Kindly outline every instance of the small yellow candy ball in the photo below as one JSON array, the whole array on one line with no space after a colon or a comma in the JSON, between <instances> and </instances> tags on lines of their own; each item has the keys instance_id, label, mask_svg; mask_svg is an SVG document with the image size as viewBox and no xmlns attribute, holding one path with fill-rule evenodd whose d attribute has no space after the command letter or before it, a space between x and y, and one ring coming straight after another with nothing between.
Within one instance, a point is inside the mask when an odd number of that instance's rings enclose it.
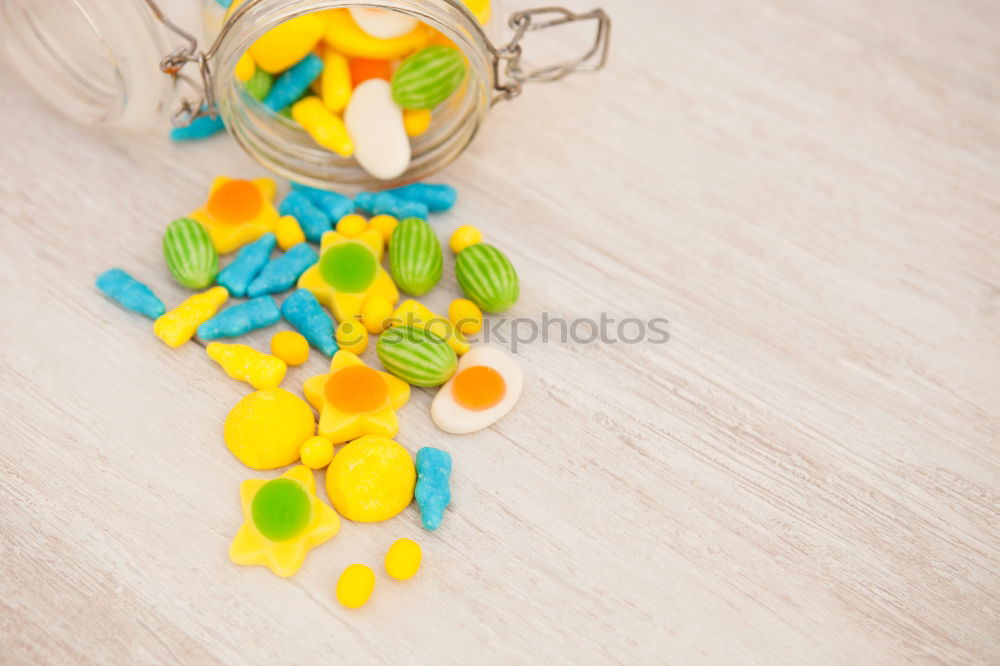
<instances>
[{"instance_id":1,"label":"small yellow candy ball","mask_svg":"<svg viewBox=\"0 0 1000 666\"><path fill-rule=\"evenodd\" d=\"M395 228L398 224L398 220L393 216L385 214L373 216L369 221L369 227L378 231L382 236L385 243L388 244L390 238Z\"/></svg>"},{"instance_id":2,"label":"small yellow candy ball","mask_svg":"<svg viewBox=\"0 0 1000 666\"><path fill-rule=\"evenodd\" d=\"M309 345L306 339L301 334L294 331L282 331L275 334L272 338L270 344L271 353L290 366L299 366L307 361L309 354Z\"/></svg>"},{"instance_id":3,"label":"small yellow candy ball","mask_svg":"<svg viewBox=\"0 0 1000 666\"><path fill-rule=\"evenodd\" d=\"M334 445L328 438L316 435L310 438L305 441L300 448L300 459L303 464L312 469L320 469L330 464L334 454Z\"/></svg>"},{"instance_id":4,"label":"small yellow candy ball","mask_svg":"<svg viewBox=\"0 0 1000 666\"><path fill-rule=\"evenodd\" d=\"M361 312L362 321L366 329L374 335L379 335L384 331L387 325L387 320L393 315L393 305L387 298L380 296L373 296L366 301L363 306Z\"/></svg>"},{"instance_id":5,"label":"small yellow candy ball","mask_svg":"<svg viewBox=\"0 0 1000 666\"><path fill-rule=\"evenodd\" d=\"M292 216L281 216L276 224L274 232L275 233L278 246L283 250L287 250L296 245L306 240L304 233L296 218Z\"/></svg>"},{"instance_id":6,"label":"small yellow candy ball","mask_svg":"<svg viewBox=\"0 0 1000 666\"><path fill-rule=\"evenodd\" d=\"M340 349L359 355L367 348L368 342L368 332L362 323L356 319L349 319L341 323L336 330L335 335L337 343Z\"/></svg>"},{"instance_id":7,"label":"small yellow candy ball","mask_svg":"<svg viewBox=\"0 0 1000 666\"><path fill-rule=\"evenodd\" d=\"M432 118L432 112L428 109L423 109L415 110L406 108L403 112L404 129L409 137L416 137L426 132L430 125Z\"/></svg>"},{"instance_id":8,"label":"small yellow candy ball","mask_svg":"<svg viewBox=\"0 0 1000 666\"><path fill-rule=\"evenodd\" d=\"M358 214L348 214L341 218L336 225L336 229L337 233L350 238L359 237L368 227L368 223L364 217Z\"/></svg>"},{"instance_id":9,"label":"small yellow candy ball","mask_svg":"<svg viewBox=\"0 0 1000 666\"><path fill-rule=\"evenodd\" d=\"M400 538L395 541L389 549L385 557L385 567L388 574L396 580L407 580L416 574L420 566L422 558L421 547L416 542L406 538Z\"/></svg>"},{"instance_id":10,"label":"small yellow candy ball","mask_svg":"<svg viewBox=\"0 0 1000 666\"><path fill-rule=\"evenodd\" d=\"M375 584L375 575L371 568L362 564L352 564L343 571L336 586L336 595L339 602L347 608L356 609L367 603L373 591Z\"/></svg>"},{"instance_id":11,"label":"small yellow candy ball","mask_svg":"<svg viewBox=\"0 0 1000 666\"><path fill-rule=\"evenodd\" d=\"M470 300L461 298L453 300L448 309L448 318L457 329L464 335L470 335L480 331L483 323L483 314L481 310L475 303Z\"/></svg>"},{"instance_id":12,"label":"small yellow candy ball","mask_svg":"<svg viewBox=\"0 0 1000 666\"><path fill-rule=\"evenodd\" d=\"M454 231L450 239L449 245L452 251L457 254L469 246L477 244L482 241L482 232L475 227L470 225L463 225Z\"/></svg>"}]
</instances>

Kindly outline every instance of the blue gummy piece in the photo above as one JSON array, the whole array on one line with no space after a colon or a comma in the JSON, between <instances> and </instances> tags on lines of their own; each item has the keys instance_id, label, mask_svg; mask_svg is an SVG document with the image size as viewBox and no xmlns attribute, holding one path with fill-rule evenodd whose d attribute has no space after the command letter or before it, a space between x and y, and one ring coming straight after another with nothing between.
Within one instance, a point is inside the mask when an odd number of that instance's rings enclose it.
<instances>
[{"instance_id":1,"label":"blue gummy piece","mask_svg":"<svg viewBox=\"0 0 1000 666\"><path fill-rule=\"evenodd\" d=\"M451 496L449 482L452 466L452 458L449 453L432 447L423 447L417 453L416 460L417 480L414 494L420 508L422 524L425 529L432 531L440 526L445 509L450 502Z\"/></svg>"},{"instance_id":2,"label":"blue gummy piece","mask_svg":"<svg viewBox=\"0 0 1000 666\"><path fill-rule=\"evenodd\" d=\"M194 119L187 127L176 127L172 128L169 135L171 140L178 141L200 140L211 136L225 130L225 126L219 113L214 118L210 116L201 116Z\"/></svg>"},{"instance_id":3,"label":"blue gummy piece","mask_svg":"<svg viewBox=\"0 0 1000 666\"><path fill-rule=\"evenodd\" d=\"M268 94L263 101L264 105L271 110L276 112L296 102L309 88L314 79L323 71L323 60L313 53L310 54L276 78Z\"/></svg>"},{"instance_id":4,"label":"blue gummy piece","mask_svg":"<svg viewBox=\"0 0 1000 666\"><path fill-rule=\"evenodd\" d=\"M288 215L295 217L308 240L314 242L320 242L323 233L332 229L331 221L323 211L315 206L305 194L299 190L293 188L279 205L279 214Z\"/></svg>"},{"instance_id":5,"label":"blue gummy piece","mask_svg":"<svg viewBox=\"0 0 1000 666\"><path fill-rule=\"evenodd\" d=\"M216 0L217 4L218 4L222 7L228 9L232 2L232 0Z\"/></svg>"},{"instance_id":6,"label":"blue gummy piece","mask_svg":"<svg viewBox=\"0 0 1000 666\"><path fill-rule=\"evenodd\" d=\"M202 340L209 340L239 336L277 323L280 318L280 312L273 298L269 296L263 296L230 307L220 312L199 326L197 333Z\"/></svg>"},{"instance_id":7,"label":"blue gummy piece","mask_svg":"<svg viewBox=\"0 0 1000 666\"><path fill-rule=\"evenodd\" d=\"M401 199L387 192L362 192L355 196L355 206L372 215L388 214L400 220L411 217L416 217L427 219L429 211L428 207L423 203Z\"/></svg>"},{"instance_id":8,"label":"blue gummy piece","mask_svg":"<svg viewBox=\"0 0 1000 666\"><path fill-rule=\"evenodd\" d=\"M268 262L270 255L276 244L276 237L274 233L268 232L255 242L245 246L238 253L235 259L218 274L217 283L227 289L232 297L246 297L248 288Z\"/></svg>"},{"instance_id":9,"label":"blue gummy piece","mask_svg":"<svg viewBox=\"0 0 1000 666\"><path fill-rule=\"evenodd\" d=\"M292 182L291 186L293 190L300 192L317 208L321 210L332 223L353 212L355 204L351 198L339 193L310 187Z\"/></svg>"},{"instance_id":10,"label":"blue gummy piece","mask_svg":"<svg viewBox=\"0 0 1000 666\"><path fill-rule=\"evenodd\" d=\"M102 292L125 308L141 314L151 319L155 319L163 314L166 310L163 303L148 286L138 281L123 270L117 268L108 270L97 277L96 285Z\"/></svg>"},{"instance_id":11,"label":"blue gummy piece","mask_svg":"<svg viewBox=\"0 0 1000 666\"><path fill-rule=\"evenodd\" d=\"M441 212L449 210L453 207L457 199L457 191L454 187L443 184L414 183L412 184L387 190L385 191L396 197L406 201L424 203L430 212Z\"/></svg>"},{"instance_id":12,"label":"blue gummy piece","mask_svg":"<svg viewBox=\"0 0 1000 666\"><path fill-rule=\"evenodd\" d=\"M302 289L297 289L284 302L281 307L281 313L285 320L307 339L314 347L327 356L333 356L339 349L335 339L333 319L322 307L310 291Z\"/></svg>"},{"instance_id":13,"label":"blue gummy piece","mask_svg":"<svg viewBox=\"0 0 1000 666\"><path fill-rule=\"evenodd\" d=\"M304 241L292 247L284 254L268 263L249 287L246 294L251 298L268 294L278 293L291 288L296 282L303 272L318 261L318 256L315 250Z\"/></svg>"}]
</instances>

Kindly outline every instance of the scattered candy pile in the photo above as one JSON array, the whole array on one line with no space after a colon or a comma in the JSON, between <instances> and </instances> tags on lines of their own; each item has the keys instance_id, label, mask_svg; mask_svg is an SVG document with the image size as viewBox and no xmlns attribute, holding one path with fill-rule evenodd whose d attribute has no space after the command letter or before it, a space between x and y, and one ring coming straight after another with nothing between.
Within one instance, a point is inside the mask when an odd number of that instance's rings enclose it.
<instances>
[{"instance_id":1,"label":"scattered candy pile","mask_svg":"<svg viewBox=\"0 0 1000 666\"><path fill-rule=\"evenodd\" d=\"M428 213L449 210L457 200L453 187L420 183L354 198L294 184L279 206L275 207L276 184L269 179L247 180L216 177L205 206L168 224L162 241L165 266L181 286L200 290L169 311L151 289L117 267L97 277L97 288L121 305L154 320L153 331L168 347L177 348L196 336L207 342L206 355L231 377L253 388L228 412L223 431L225 444L235 457L253 470L270 470L297 464L276 479L248 479L239 488L244 522L233 540L229 555L236 564L266 566L281 577L296 573L310 550L337 535L342 517L355 522L376 522L395 517L416 498L425 530L438 529L450 500L451 454L429 446L419 449L415 458L393 438L399 433L397 413L409 400L412 387L440 387L430 406L431 419L444 433L463 434L486 428L510 411L522 393L523 373L513 357L498 348L471 345L467 338L483 326L483 311L501 312L513 306L519 295L518 275L502 251L483 243L481 232L463 225L451 237L457 280L466 297L453 300L444 318L414 299L400 300L400 291L419 297L431 291L442 278L443 247L427 218ZM345 607L356 608L367 602L376 583L373 570L356 563L342 572L335 595ZM421 563L421 546L405 538L394 543L384 559L387 574L398 581L413 577ZM303 398L281 387L289 367L306 363L311 346L330 359L329 372L305 380ZM268 353L244 344L217 342L277 324L282 318L292 329L274 333ZM359 357L372 335L377 336L376 354L386 371L375 370ZM325 468L328 505L317 496L313 471ZM220 271L220 255L236 254ZM382 264L388 245L388 271ZM275 297L291 290L279 305ZM246 299L224 307L230 298Z\"/></svg>"},{"instance_id":2,"label":"scattered candy pile","mask_svg":"<svg viewBox=\"0 0 1000 666\"><path fill-rule=\"evenodd\" d=\"M389 10L357 7L310 13L278 25L254 42L240 59L234 73L249 95L259 100L270 112L291 118L322 148L346 158L352 158L375 179L391 180L403 174L411 162L411 139L429 130L436 110L463 85L469 67L465 57L446 36L412 17ZM177 140L204 138L224 129L221 119L204 116L188 127L174 129L171 136ZM466 0L466 4L481 23L487 23L490 13L490 0ZM227 19L244 0L233 0L227 11ZM402 217L398 212L379 211Z\"/></svg>"}]
</instances>

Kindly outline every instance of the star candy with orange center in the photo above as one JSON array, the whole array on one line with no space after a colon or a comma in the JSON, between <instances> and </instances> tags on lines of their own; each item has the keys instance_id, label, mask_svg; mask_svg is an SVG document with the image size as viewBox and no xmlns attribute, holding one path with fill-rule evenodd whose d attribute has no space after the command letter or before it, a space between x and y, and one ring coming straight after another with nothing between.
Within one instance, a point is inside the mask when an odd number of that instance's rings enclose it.
<instances>
[{"instance_id":1,"label":"star candy with orange center","mask_svg":"<svg viewBox=\"0 0 1000 666\"><path fill-rule=\"evenodd\" d=\"M208 232L217 251L221 254L229 253L275 229L280 215L273 205L276 188L274 181L266 178L250 180L234 179L220 176L213 181L206 204L188 216L202 224Z\"/></svg>"},{"instance_id":2,"label":"star candy with orange center","mask_svg":"<svg viewBox=\"0 0 1000 666\"><path fill-rule=\"evenodd\" d=\"M393 437L398 431L398 420L396 411L408 401L410 388L408 384L390 374L372 369L353 353L341 349L333 356L329 373L313 377L305 381L303 386L305 397L320 413L318 434L336 443L345 442L366 435Z\"/></svg>"}]
</instances>

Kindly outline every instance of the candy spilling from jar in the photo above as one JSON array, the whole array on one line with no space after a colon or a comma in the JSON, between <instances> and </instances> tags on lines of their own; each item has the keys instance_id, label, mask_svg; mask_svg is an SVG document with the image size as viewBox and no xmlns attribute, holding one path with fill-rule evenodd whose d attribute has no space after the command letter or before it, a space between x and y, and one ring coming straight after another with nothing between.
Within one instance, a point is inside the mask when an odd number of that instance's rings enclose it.
<instances>
[{"instance_id":1,"label":"candy spilling from jar","mask_svg":"<svg viewBox=\"0 0 1000 666\"><path fill-rule=\"evenodd\" d=\"M407 15L390 10L354 7L310 13L287 21L266 32L241 56L234 73L248 94L261 102L272 113L284 116L307 133L317 145L341 157L352 158L374 179L390 181L404 174L412 159L411 140L429 131L437 111L460 90L468 75L468 60L445 35ZM219 118L202 117L189 127L175 129L171 137L177 140L204 138L224 129ZM481 24L489 21L490 0L464 0ZM235 0L228 9L227 16L237 9L243 0Z\"/></svg>"},{"instance_id":2,"label":"candy spilling from jar","mask_svg":"<svg viewBox=\"0 0 1000 666\"><path fill-rule=\"evenodd\" d=\"M220 176L213 181L204 205L166 225L162 246L165 267L180 286L198 291L167 311L163 301L147 286L119 268L99 275L96 287L121 306L153 320L153 333L172 349L200 340L208 358L231 378L247 384L246 394L227 412L221 438L238 462L263 472L295 465L277 476L251 478L240 484L238 496L242 521L229 547L229 558L238 565L264 566L283 578L296 574L311 551L336 537L343 519L356 523L384 522L397 516L416 500L423 530L439 530L451 505L453 457L445 450L421 445L414 456L400 443L399 409L413 410L409 398L417 386L435 389L428 416L443 433L465 435L488 428L509 413L523 392L521 365L505 351L466 338L483 328L484 310L499 312L511 307L519 296L519 280L509 260L472 225L455 228L446 245L455 255L455 279L465 297L453 300L445 318L412 297L400 302L400 292L423 297L442 281L443 243L428 214L450 211L459 194L449 185L421 183L351 197L294 183L277 206L277 183L265 178L250 180ZM356 562L343 570L333 594L344 608L359 609L371 599L378 577L370 566ZM403 537L392 544L384 558L385 574L395 582L416 576L424 559L419 543ZM278 325L283 319L288 328L274 332L267 352L250 344L219 342ZM323 372L300 381L293 369L310 361L310 344L323 355ZM325 469L325 497L317 487L315 470ZM378 339L367 363L362 357L371 335Z\"/></svg>"}]
</instances>

